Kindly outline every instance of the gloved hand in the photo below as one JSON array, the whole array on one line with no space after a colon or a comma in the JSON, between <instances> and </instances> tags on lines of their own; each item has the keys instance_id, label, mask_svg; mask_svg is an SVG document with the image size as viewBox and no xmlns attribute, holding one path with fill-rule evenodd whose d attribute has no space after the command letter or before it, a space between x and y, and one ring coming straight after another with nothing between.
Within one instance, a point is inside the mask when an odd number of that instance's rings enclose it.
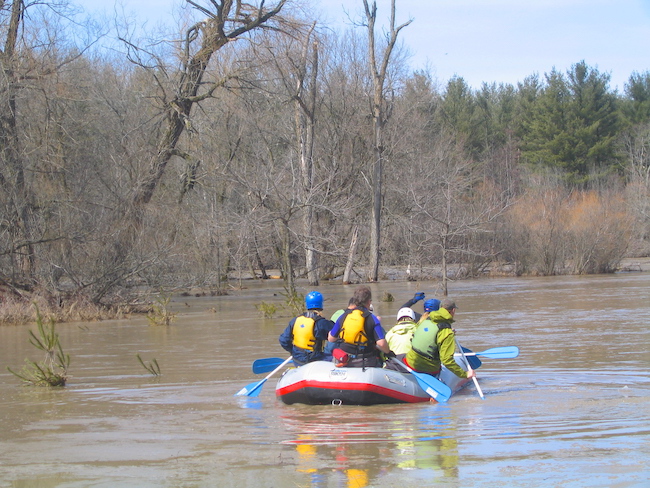
<instances>
[{"instance_id":1,"label":"gloved hand","mask_svg":"<svg viewBox=\"0 0 650 488\"><path fill-rule=\"evenodd\" d=\"M415 294L413 299L415 304L418 301L423 300L425 297L425 293L423 292L419 292Z\"/></svg>"},{"instance_id":2,"label":"gloved hand","mask_svg":"<svg viewBox=\"0 0 650 488\"><path fill-rule=\"evenodd\" d=\"M385 355L389 358L396 358L396 354L391 350L388 354Z\"/></svg>"}]
</instances>

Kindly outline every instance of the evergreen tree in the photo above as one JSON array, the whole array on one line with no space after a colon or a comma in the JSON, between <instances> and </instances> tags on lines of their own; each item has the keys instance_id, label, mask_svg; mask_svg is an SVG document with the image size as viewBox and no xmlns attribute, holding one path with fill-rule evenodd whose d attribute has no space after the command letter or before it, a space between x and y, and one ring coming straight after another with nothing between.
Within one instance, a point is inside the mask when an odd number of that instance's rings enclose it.
<instances>
[{"instance_id":1,"label":"evergreen tree","mask_svg":"<svg viewBox=\"0 0 650 488\"><path fill-rule=\"evenodd\" d=\"M623 100L621 110L625 123L629 125L633 125L650 122L650 72L646 71L645 73L633 73L630 77L628 82L625 86L625 93L628 97Z\"/></svg>"},{"instance_id":2,"label":"evergreen tree","mask_svg":"<svg viewBox=\"0 0 650 488\"><path fill-rule=\"evenodd\" d=\"M580 177L586 177L590 172L605 173L612 171L617 164L615 156L615 141L619 125L619 118L617 108L617 100L615 94L609 91L610 74L600 74L596 69L590 69L584 61L576 64L568 74L570 91L572 96L570 126L572 139L575 145L573 165L569 165L570 172Z\"/></svg>"},{"instance_id":3,"label":"evergreen tree","mask_svg":"<svg viewBox=\"0 0 650 488\"><path fill-rule=\"evenodd\" d=\"M527 101L528 115L523 122L522 139L522 154L525 161L535 166L540 165L551 166L558 165L558 160L567 159L566 144L562 135L566 133L567 123L566 119L568 92L567 85L563 75L553 69L550 74L546 74L546 85L541 88L537 96L531 99L530 95L531 89L529 85L529 97L524 99L524 103Z\"/></svg>"},{"instance_id":4,"label":"evergreen tree","mask_svg":"<svg viewBox=\"0 0 650 488\"><path fill-rule=\"evenodd\" d=\"M471 154L476 155L480 150L481 145L476 128L475 112L476 110L476 101L471 89L462 77L453 77L448 83L443 98L441 108L442 122L443 126L451 130L459 139L463 141L465 146Z\"/></svg>"},{"instance_id":5,"label":"evergreen tree","mask_svg":"<svg viewBox=\"0 0 650 488\"><path fill-rule=\"evenodd\" d=\"M543 89L543 85L536 73L525 78L523 82L518 83L517 90L517 96L515 110L515 135L520 140L527 140L531 131L534 109L541 94Z\"/></svg>"},{"instance_id":6,"label":"evergreen tree","mask_svg":"<svg viewBox=\"0 0 650 488\"><path fill-rule=\"evenodd\" d=\"M490 84L484 83L480 91L476 92L476 107L473 126L478 133L470 138L477 141L480 156L488 156L504 146L513 130L516 111L516 91L512 85L504 84L498 85L494 83Z\"/></svg>"},{"instance_id":7,"label":"evergreen tree","mask_svg":"<svg viewBox=\"0 0 650 488\"><path fill-rule=\"evenodd\" d=\"M615 139L619 125L616 95L608 90L610 76L588 66L583 61L572 66L566 77L555 70L546 75L546 85L533 109L522 146L524 160L535 165L539 164L556 169L560 169L569 183L584 184L592 178L612 171L617 163L614 148Z\"/></svg>"}]
</instances>

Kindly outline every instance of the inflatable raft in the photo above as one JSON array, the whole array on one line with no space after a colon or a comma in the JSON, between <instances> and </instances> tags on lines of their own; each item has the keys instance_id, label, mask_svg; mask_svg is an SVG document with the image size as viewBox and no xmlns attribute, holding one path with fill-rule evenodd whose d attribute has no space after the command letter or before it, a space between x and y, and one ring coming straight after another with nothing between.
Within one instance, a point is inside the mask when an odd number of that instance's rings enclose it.
<instances>
[{"instance_id":1,"label":"inflatable raft","mask_svg":"<svg viewBox=\"0 0 650 488\"><path fill-rule=\"evenodd\" d=\"M276 396L286 404L299 403L317 405L329 404L340 405L363 405L426 402L432 400L431 396L422 389L415 377L411 374L384 368L355 368L337 367L333 362L315 361L299 367L288 369L279 380L276 387ZM455 393L471 380L458 377L443 366L439 379ZM457 358L459 365L466 370L462 360Z\"/></svg>"}]
</instances>

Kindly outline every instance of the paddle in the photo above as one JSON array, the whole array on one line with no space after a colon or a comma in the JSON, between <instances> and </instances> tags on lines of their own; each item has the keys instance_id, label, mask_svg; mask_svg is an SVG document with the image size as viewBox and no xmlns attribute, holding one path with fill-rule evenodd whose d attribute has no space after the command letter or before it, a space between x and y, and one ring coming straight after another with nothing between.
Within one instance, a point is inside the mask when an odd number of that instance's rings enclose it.
<instances>
[{"instance_id":1,"label":"paddle","mask_svg":"<svg viewBox=\"0 0 650 488\"><path fill-rule=\"evenodd\" d=\"M470 352L464 351L466 356L481 356L496 359L501 359L514 358L518 357L519 353L518 347L514 346L505 346L503 347L497 347L486 350L482 352ZM460 355L460 352L455 354Z\"/></svg>"},{"instance_id":2,"label":"paddle","mask_svg":"<svg viewBox=\"0 0 650 488\"><path fill-rule=\"evenodd\" d=\"M417 372L402 362L394 358L390 358L391 361L400 365L404 369L412 374L416 379L419 385L426 393L437 401L443 403L448 401L452 394L451 388L431 375Z\"/></svg>"},{"instance_id":3,"label":"paddle","mask_svg":"<svg viewBox=\"0 0 650 488\"><path fill-rule=\"evenodd\" d=\"M252 370L254 374L265 373L271 371L284 362L285 360L282 358L270 357L272 358L264 358L255 360L252 365Z\"/></svg>"},{"instance_id":4,"label":"paddle","mask_svg":"<svg viewBox=\"0 0 650 488\"><path fill-rule=\"evenodd\" d=\"M506 346L500 347L491 348L481 352L471 352L468 348L463 348L465 355L472 366L474 370L480 365L480 361L477 366L473 364L470 358L478 356L495 359L507 359L519 357L519 348L515 346ZM257 374L266 373L271 371L284 362L284 358L273 357L268 358L263 358L255 360L252 365L253 373ZM455 356L461 356L461 353L456 353Z\"/></svg>"},{"instance_id":5,"label":"paddle","mask_svg":"<svg viewBox=\"0 0 650 488\"><path fill-rule=\"evenodd\" d=\"M281 369L292 360L292 356L288 358L261 381L251 383L243 388L234 395L236 396L259 396L263 385L271 376Z\"/></svg>"},{"instance_id":6,"label":"paddle","mask_svg":"<svg viewBox=\"0 0 650 488\"><path fill-rule=\"evenodd\" d=\"M463 348L464 352L473 368L476 369L480 366L480 361L477 366L473 364L470 358L480 356L495 359L506 359L519 357L519 348L515 346L505 346L503 347L496 347L480 352L471 352L468 348ZM266 373L271 371L284 362L283 358L272 357L270 358L263 358L255 360L252 365L253 373L257 374ZM461 356L460 352L455 355Z\"/></svg>"},{"instance_id":7,"label":"paddle","mask_svg":"<svg viewBox=\"0 0 650 488\"><path fill-rule=\"evenodd\" d=\"M473 370L462 347L459 342L458 339L455 339L457 345L461 352L460 353L462 356L467 366L469 372L473 371ZM481 398L484 399L484 395L478 383L476 376L473 376L472 378L476 388Z\"/></svg>"}]
</instances>

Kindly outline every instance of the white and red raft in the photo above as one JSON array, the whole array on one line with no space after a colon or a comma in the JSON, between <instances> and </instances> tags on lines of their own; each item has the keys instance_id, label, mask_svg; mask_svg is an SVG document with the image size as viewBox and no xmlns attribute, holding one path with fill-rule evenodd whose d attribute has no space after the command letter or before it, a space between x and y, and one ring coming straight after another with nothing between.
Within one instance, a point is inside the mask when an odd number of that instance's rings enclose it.
<instances>
[{"instance_id":1,"label":"white and red raft","mask_svg":"<svg viewBox=\"0 0 650 488\"><path fill-rule=\"evenodd\" d=\"M276 387L276 397L286 404L298 403L316 405L332 404L337 405L364 405L427 402L433 398L420 387L419 383L412 374L379 367L361 368L337 367L333 362L315 361L299 367L288 369L279 380ZM439 379L455 393L472 380L458 377L443 366ZM459 365L466 370L462 359L456 358Z\"/></svg>"}]
</instances>

